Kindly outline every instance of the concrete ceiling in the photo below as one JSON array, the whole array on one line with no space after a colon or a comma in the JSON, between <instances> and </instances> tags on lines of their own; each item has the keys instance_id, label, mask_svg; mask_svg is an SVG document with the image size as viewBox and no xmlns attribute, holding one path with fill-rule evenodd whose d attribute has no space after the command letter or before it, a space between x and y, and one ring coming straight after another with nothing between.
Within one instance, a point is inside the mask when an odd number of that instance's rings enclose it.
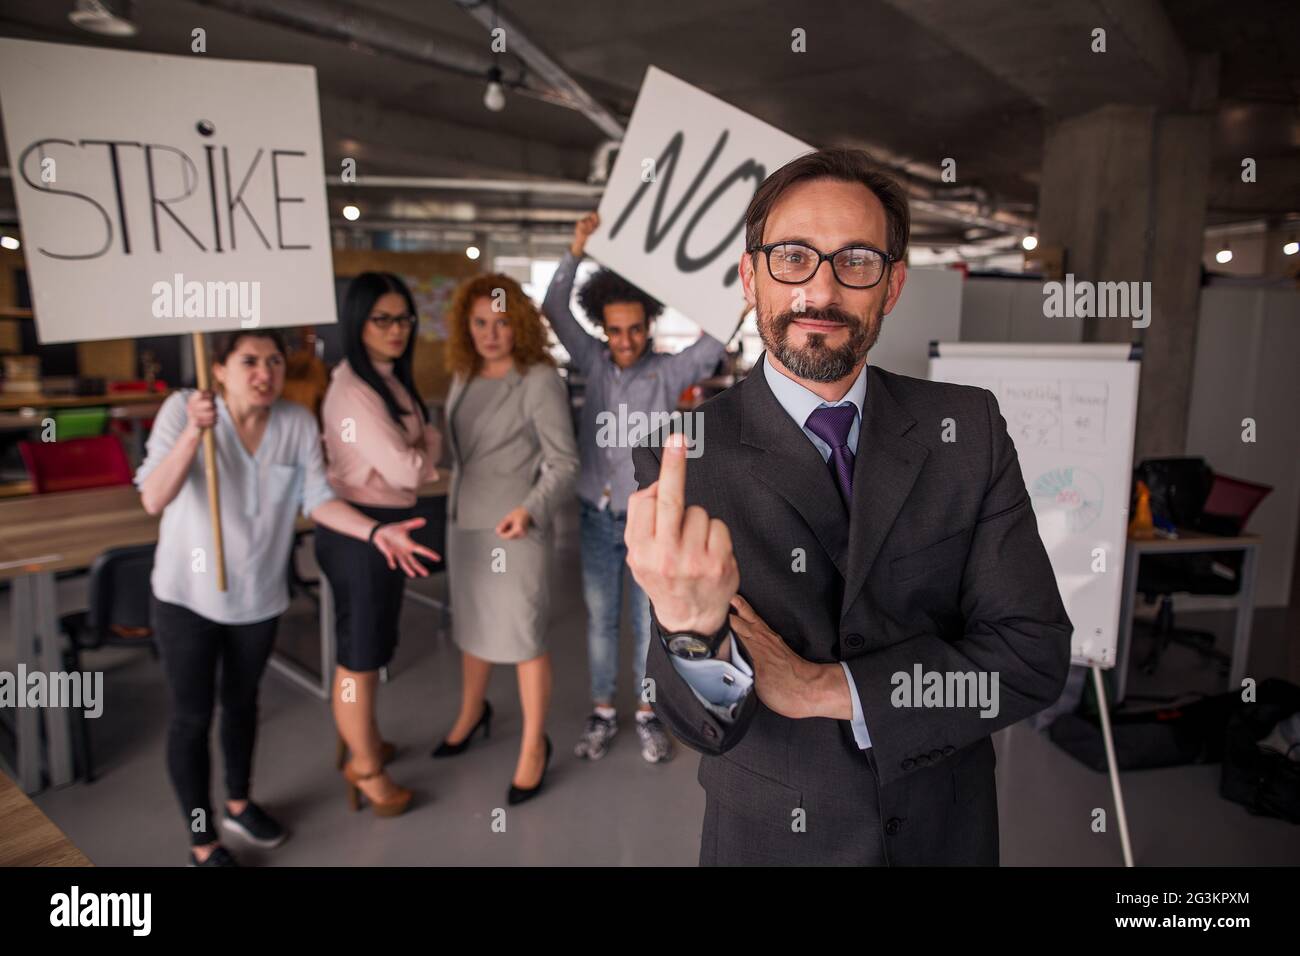
<instances>
[{"instance_id":1,"label":"concrete ceiling","mask_svg":"<svg viewBox=\"0 0 1300 956\"><path fill-rule=\"evenodd\" d=\"M655 64L812 143L865 145L909 173L917 190L932 194L943 157L957 158L960 186L978 188L980 202L952 207L1031 219L1045 127L1056 118L1110 102L1138 102L1169 109L1204 108L1218 113L1210 221L1300 212L1300 5L1292 0L1038 0L823 0L813 7L769 0L659 0L645 4L580 0L505 0L500 11L613 116L626 120L647 65ZM137 36L122 41L90 36L67 22L72 0L0 0L0 35L188 54L191 29L205 27L208 56L314 64L318 71L326 152L331 164L352 155L365 175L586 180L605 134L581 111L556 104L554 86L513 56L502 65L507 84L520 84L500 114L483 107L486 70L495 63L485 25L462 8L474 0L136 0ZM590 196L432 189L366 190L363 198L388 217L489 218L561 233ZM1238 172L1242 154L1288 172L1242 189ZM962 228L922 214L918 239L960 239ZM1103 59L1088 50L1090 30L1098 24L1107 28L1108 54ZM381 52L363 41L367 25L401 42ZM9 181L0 179L0 223L13 214ZM807 54L792 54L789 39L796 26L807 30ZM331 193L336 208L358 195L338 188Z\"/></svg>"}]
</instances>

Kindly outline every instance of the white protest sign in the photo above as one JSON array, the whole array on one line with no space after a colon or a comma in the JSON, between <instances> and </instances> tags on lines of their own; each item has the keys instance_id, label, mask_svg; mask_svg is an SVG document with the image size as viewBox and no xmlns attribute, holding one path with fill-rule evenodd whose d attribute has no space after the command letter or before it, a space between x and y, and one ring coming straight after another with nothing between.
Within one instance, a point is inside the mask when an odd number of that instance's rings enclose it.
<instances>
[{"instance_id":1,"label":"white protest sign","mask_svg":"<svg viewBox=\"0 0 1300 956\"><path fill-rule=\"evenodd\" d=\"M714 337L726 340L738 325L745 301L736 268L744 247L743 214L765 176L812 147L655 67L649 67L599 209L601 225L588 242L587 249L599 262L692 319Z\"/></svg>"},{"instance_id":2,"label":"white protest sign","mask_svg":"<svg viewBox=\"0 0 1300 956\"><path fill-rule=\"evenodd\" d=\"M0 39L0 103L39 336L43 343L334 322L336 311L315 69L310 67L152 54Z\"/></svg>"}]
</instances>

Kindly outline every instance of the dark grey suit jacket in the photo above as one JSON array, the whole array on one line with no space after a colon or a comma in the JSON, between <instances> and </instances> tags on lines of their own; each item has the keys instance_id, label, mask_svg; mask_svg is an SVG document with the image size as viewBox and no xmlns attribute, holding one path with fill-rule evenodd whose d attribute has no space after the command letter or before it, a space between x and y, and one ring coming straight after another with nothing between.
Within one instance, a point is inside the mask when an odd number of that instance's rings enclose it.
<instances>
[{"instance_id":1,"label":"dark grey suit jacket","mask_svg":"<svg viewBox=\"0 0 1300 956\"><path fill-rule=\"evenodd\" d=\"M656 629L648 654L647 675L654 680L654 709L684 743L704 754L698 774L707 796L700 857L701 864L997 864L998 826L991 733L1041 710L1058 697L1068 671L1071 628L1038 530L1016 454L993 395L985 389L913 379L870 366L855 464L851 521L821 455L773 395L760 369L700 408L704 421L702 455L687 462L686 503L700 505L730 529L740 573L740 593L796 653L814 662L848 662L873 746L859 750L847 720L785 718L766 708L752 690L729 724L705 708L673 666ZM925 672L998 672L1000 697L997 717L981 717L979 707L894 707L892 676L919 663ZM644 488L659 476L659 447L634 449L637 483ZM954 419L956 441L943 442L944 419Z\"/></svg>"}]
</instances>

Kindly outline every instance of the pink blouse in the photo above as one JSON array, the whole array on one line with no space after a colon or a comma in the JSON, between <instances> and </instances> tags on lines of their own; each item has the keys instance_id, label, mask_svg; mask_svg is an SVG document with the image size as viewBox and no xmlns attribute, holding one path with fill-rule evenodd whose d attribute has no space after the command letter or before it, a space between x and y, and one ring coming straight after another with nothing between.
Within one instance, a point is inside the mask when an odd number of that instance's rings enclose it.
<instances>
[{"instance_id":1,"label":"pink blouse","mask_svg":"<svg viewBox=\"0 0 1300 956\"><path fill-rule=\"evenodd\" d=\"M326 475L336 496L351 502L380 507L410 507L416 503L419 484L438 478L437 463L441 453L441 433L431 425L424 425L417 413L403 416L404 427L393 421L381 397L351 369L346 359L334 369L321 412L328 466ZM402 411L414 412L409 393L392 375L392 363L372 363ZM418 446L423 437L424 450Z\"/></svg>"}]
</instances>

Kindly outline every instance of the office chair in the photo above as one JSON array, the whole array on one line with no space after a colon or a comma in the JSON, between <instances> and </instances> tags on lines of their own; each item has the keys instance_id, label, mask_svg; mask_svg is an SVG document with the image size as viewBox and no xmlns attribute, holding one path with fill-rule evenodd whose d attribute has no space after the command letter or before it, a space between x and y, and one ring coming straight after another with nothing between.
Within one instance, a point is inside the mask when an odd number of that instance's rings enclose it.
<instances>
[{"instance_id":1,"label":"office chair","mask_svg":"<svg viewBox=\"0 0 1300 956\"><path fill-rule=\"evenodd\" d=\"M149 544L110 549L96 558L89 571L88 609L61 616L60 627L66 638L62 656L65 670L71 673L81 673L81 652L110 646L148 649L156 659L159 653L150 628L150 582L155 546ZM89 732L89 722L79 708L74 713L79 725L75 744L83 778L88 782L94 782L94 771Z\"/></svg>"},{"instance_id":2,"label":"office chair","mask_svg":"<svg viewBox=\"0 0 1300 956\"><path fill-rule=\"evenodd\" d=\"M1270 491L1272 487L1213 473L1202 458L1144 460L1134 473L1151 488L1152 512L1158 523L1171 524L1178 528L1227 537L1239 535L1256 507ZM1244 553L1235 551L1170 555L1147 555L1140 564L1137 589L1149 604L1158 599L1160 603L1152 630L1154 641L1150 652L1141 665L1144 673L1153 674L1170 642L1188 646L1226 672L1231 658L1214 647L1215 635L1211 632L1176 627L1173 594L1178 593L1218 595L1238 594Z\"/></svg>"}]
</instances>

